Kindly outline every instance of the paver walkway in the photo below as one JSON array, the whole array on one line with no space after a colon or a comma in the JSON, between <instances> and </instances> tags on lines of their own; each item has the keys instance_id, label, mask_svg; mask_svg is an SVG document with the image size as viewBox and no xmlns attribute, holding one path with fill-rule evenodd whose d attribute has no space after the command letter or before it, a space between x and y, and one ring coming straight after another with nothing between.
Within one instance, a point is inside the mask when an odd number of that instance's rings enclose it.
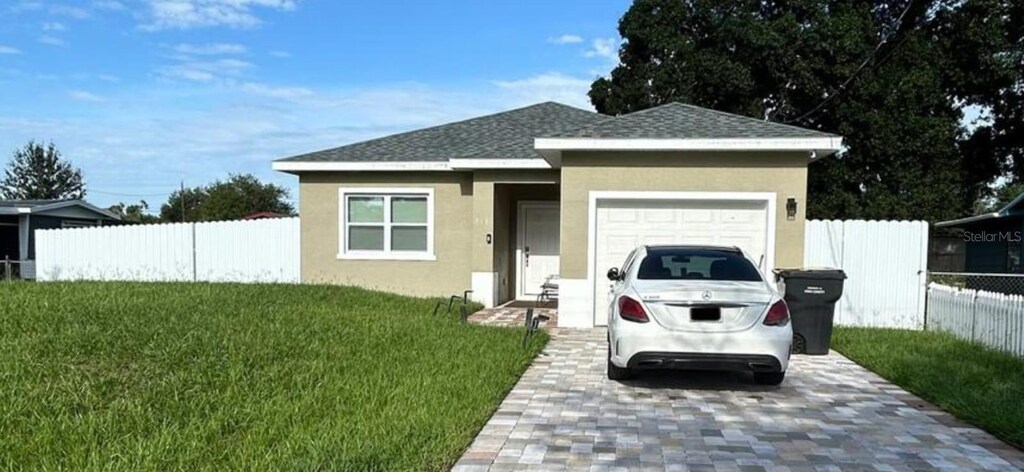
<instances>
[{"instance_id":1,"label":"paver walkway","mask_svg":"<svg viewBox=\"0 0 1024 472\"><path fill-rule=\"evenodd\" d=\"M782 387L758 387L744 374L700 372L655 372L622 384L605 379L606 342L604 329L559 332L531 366L453 469L458 472L492 470L852 471L1019 470L1024 467L1023 453L933 407L839 355L795 357Z\"/></svg>"}]
</instances>

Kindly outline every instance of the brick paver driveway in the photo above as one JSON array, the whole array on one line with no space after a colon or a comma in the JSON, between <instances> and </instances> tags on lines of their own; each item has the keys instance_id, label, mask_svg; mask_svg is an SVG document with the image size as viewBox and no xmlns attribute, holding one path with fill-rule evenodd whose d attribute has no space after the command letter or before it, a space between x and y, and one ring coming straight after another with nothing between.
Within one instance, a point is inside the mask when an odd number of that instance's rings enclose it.
<instances>
[{"instance_id":1,"label":"brick paver driveway","mask_svg":"<svg viewBox=\"0 0 1024 472\"><path fill-rule=\"evenodd\" d=\"M604 329L559 333L515 387L455 467L456 471L497 470L571 470L818 471L1016 470L1024 466L1021 453L981 431L961 423L839 355L795 358L782 387L758 387L742 374L657 372L626 383L608 381L604 373L606 353Z\"/></svg>"}]
</instances>

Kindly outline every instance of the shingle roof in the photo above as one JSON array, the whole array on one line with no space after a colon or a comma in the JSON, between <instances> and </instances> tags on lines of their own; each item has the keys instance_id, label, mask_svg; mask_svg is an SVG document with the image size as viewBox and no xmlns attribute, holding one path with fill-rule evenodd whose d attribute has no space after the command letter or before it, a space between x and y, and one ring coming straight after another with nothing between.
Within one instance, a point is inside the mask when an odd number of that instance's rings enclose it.
<instances>
[{"instance_id":1,"label":"shingle roof","mask_svg":"<svg viewBox=\"0 0 1024 472\"><path fill-rule=\"evenodd\" d=\"M577 128L603 118L599 114L552 102L545 102L539 104L490 115L384 137L340 147L282 159L287 161L397 162L446 161L452 158L493 158L502 159L535 158L539 156L533 151L533 139L544 134Z\"/></svg>"},{"instance_id":2,"label":"shingle roof","mask_svg":"<svg viewBox=\"0 0 1024 472\"><path fill-rule=\"evenodd\" d=\"M68 199L66 200L0 200L0 207L13 207L30 208L39 206L65 202L78 201L73 199Z\"/></svg>"},{"instance_id":3,"label":"shingle roof","mask_svg":"<svg viewBox=\"0 0 1024 472\"><path fill-rule=\"evenodd\" d=\"M551 133L546 137L573 138L644 139L718 139L741 138L798 138L837 137L837 135L718 111L686 104L673 102L656 107L604 120L569 131Z\"/></svg>"},{"instance_id":4,"label":"shingle roof","mask_svg":"<svg viewBox=\"0 0 1024 472\"><path fill-rule=\"evenodd\" d=\"M20 214L22 210L26 210L32 213L41 212L45 212L71 206L78 206L99 214L111 219L120 220L120 217L107 210L95 206L81 199L57 199L55 200L0 200L0 213L5 215Z\"/></svg>"},{"instance_id":5,"label":"shingle roof","mask_svg":"<svg viewBox=\"0 0 1024 472\"><path fill-rule=\"evenodd\" d=\"M534 138L685 139L790 138L837 137L832 134L717 111L679 103L672 103L617 117L602 115L553 102L544 103L481 117L383 137L371 140L282 159L277 162L297 161L304 162L444 162L450 159L468 158L477 159L528 159L540 157L534 149Z\"/></svg>"}]
</instances>

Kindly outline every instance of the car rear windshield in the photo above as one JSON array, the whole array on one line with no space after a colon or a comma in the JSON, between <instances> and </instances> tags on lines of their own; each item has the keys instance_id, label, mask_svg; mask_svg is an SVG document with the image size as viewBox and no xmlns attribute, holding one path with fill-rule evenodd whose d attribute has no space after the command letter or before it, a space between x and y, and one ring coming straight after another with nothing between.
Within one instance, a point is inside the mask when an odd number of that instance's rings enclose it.
<instances>
[{"instance_id":1,"label":"car rear windshield","mask_svg":"<svg viewBox=\"0 0 1024 472\"><path fill-rule=\"evenodd\" d=\"M638 279L649 280L691 280L746 281L762 281L761 276L753 264L738 251L686 248L652 248L641 263L638 272Z\"/></svg>"}]
</instances>

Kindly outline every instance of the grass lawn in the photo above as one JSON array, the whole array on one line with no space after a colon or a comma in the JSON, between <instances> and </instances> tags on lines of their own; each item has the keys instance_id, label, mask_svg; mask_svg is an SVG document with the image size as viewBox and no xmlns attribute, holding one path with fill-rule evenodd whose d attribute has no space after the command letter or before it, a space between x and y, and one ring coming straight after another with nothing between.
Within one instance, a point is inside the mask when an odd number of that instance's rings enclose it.
<instances>
[{"instance_id":1,"label":"grass lawn","mask_svg":"<svg viewBox=\"0 0 1024 472\"><path fill-rule=\"evenodd\" d=\"M1024 448L1024 360L940 333L898 330L838 327L833 335L832 347L858 363L911 392L960 418L981 428L1020 448Z\"/></svg>"},{"instance_id":2,"label":"grass lawn","mask_svg":"<svg viewBox=\"0 0 1024 472\"><path fill-rule=\"evenodd\" d=\"M453 464L547 340L542 333L526 351L520 347L523 330L461 324L454 316L442 319L430 316L434 301L343 287L203 284L63 283L0 283L0 469L129 470L323 470L442 470Z\"/></svg>"}]
</instances>

